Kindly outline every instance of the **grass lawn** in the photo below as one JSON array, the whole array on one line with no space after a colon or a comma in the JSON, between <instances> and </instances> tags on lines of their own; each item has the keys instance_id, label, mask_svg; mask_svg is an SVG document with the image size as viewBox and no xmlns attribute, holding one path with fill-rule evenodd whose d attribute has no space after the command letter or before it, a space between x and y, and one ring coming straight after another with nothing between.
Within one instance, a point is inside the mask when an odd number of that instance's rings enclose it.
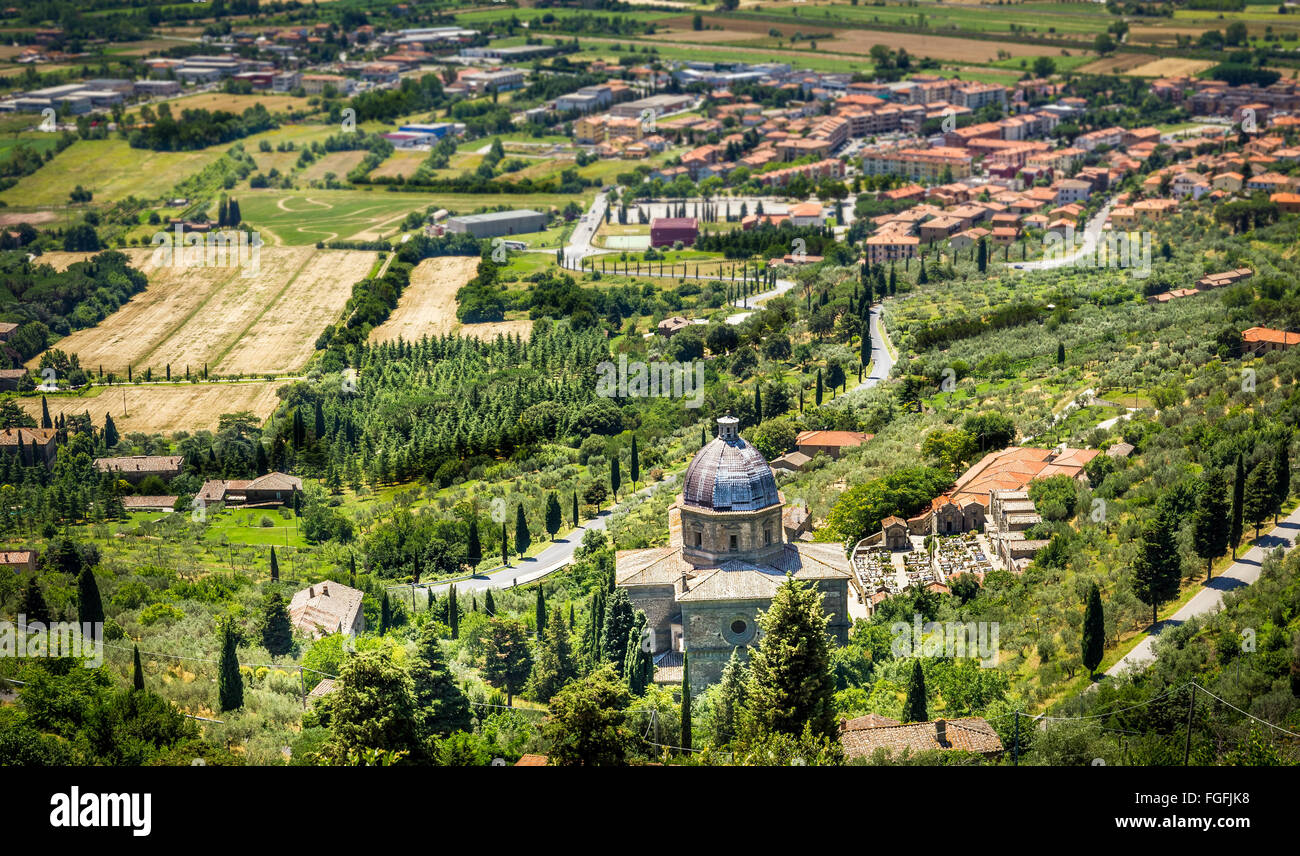
<instances>
[{"instance_id":1,"label":"grass lawn","mask_svg":"<svg viewBox=\"0 0 1300 856\"><path fill-rule=\"evenodd\" d=\"M402 220L411 211L423 211L430 207L462 213L505 204L515 208L533 208L541 210L565 205L575 197L557 194L482 195L438 193L394 192L382 190L321 190L308 189L300 191L262 190L245 191L239 198L242 214L246 222L267 232L284 245L304 245L333 240L369 240L390 239L398 233Z\"/></svg>"}]
</instances>

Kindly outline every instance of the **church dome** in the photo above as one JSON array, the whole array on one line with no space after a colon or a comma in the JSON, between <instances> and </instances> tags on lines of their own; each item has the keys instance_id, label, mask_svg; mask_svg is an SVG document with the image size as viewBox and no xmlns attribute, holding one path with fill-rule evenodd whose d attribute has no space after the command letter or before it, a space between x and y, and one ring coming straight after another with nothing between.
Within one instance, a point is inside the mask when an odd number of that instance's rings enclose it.
<instances>
[{"instance_id":1,"label":"church dome","mask_svg":"<svg viewBox=\"0 0 1300 856\"><path fill-rule=\"evenodd\" d=\"M720 511L754 511L778 505L780 501L773 472L762 454L738 435L736 418L727 415L718 419L719 435L698 452L687 469L684 479L683 500L685 505Z\"/></svg>"}]
</instances>

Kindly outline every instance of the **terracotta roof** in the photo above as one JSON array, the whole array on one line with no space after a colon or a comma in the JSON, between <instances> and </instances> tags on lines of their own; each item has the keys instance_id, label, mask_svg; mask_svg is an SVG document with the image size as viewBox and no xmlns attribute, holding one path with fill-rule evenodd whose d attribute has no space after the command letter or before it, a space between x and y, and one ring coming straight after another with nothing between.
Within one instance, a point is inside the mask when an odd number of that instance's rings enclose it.
<instances>
[{"instance_id":1,"label":"terracotta roof","mask_svg":"<svg viewBox=\"0 0 1300 856\"><path fill-rule=\"evenodd\" d=\"M796 438L796 445L811 445L845 447L855 447L872 439L874 435L860 432L829 430L800 431Z\"/></svg>"},{"instance_id":2,"label":"terracotta roof","mask_svg":"<svg viewBox=\"0 0 1300 856\"><path fill-rule=\"evenodd\" d=\"M16 446L19 441L29 446L33 441L42 446L53 440L56 433L54 429L32 428L7 428L0 431L0 446Z\"/></svg>"},{"instance_id":3,"label":"terracotta roof","mask_svg":"<svg viewBox=\"0 0 1300 856\"><path fill-rule=\"evenodd\" d=\"M932 750L973 752L990 755L1002 752L1004 748L1001 740L985 719L976 717L896 725L866 726L845 730L840 735L846 758L867 757L880 748L890 755L908 750L911 754Z\"/></svg>"},{"instance_id":4,"label":"terracotta roof","mask_svg":"<svg viewBox=\"0 0 1300 856\"><path fill-rule=\"evenodd\" d=\"M96 458L94 462L96 469L103 472L148 473L163 471L179 470L184 463L184 455L165 456L137 455L138 456Z\"/></svg>"},{"instance_id":5,"label":"terracotta roof","mask_svg":"<svg viewBox=\"0 0 1300 856\"><path fill-rule=\"evenodd\" d=\"M525 754L516 762L514 766L548 766L548 756L539 754Z\"/></svg>"},{"instance_id":6,"label":"terracotta roof","mask_svg":"<svg viewBox=\"0 0 1300 856\"><path fill-rule=\"evenodd\" d=\"M296 628L317 638L335 632L351 632L354 623L362 608L363 592L333 581L323 581L307 588L296 592L290 602L289 611L292 622Z\"/></svg>"},{"instance_id":7,"label":"terracotta roof","mask_svg":"<svg viewBox=\"0 0 1300 856\"><path fill-rule=\"evenodd\" d=\"M1245 330L1242 334L1243 340L1249 342L1265 342L1289 346L1300 344L1300 333L1290 332L1264 327L1255 327Z\"/></svg>"},{"instance_id":8,"label":"terracotta roof","mask_svg":"<svg viewBox=\"0 0 1300 856\"><path fill-rule=\"evenodd\" d=\"M0 551L0 565L5 565L25 563L29 562L35 555L35 551Z\"/></svg>"}]
</instances>

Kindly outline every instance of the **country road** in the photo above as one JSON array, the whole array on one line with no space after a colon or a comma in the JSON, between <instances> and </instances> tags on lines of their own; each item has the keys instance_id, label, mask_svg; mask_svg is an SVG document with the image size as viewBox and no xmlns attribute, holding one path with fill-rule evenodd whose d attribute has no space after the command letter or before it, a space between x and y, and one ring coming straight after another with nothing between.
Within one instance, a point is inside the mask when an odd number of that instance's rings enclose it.
<instances>
[{"instance_id":1,"label":"country road","mask_svg":"<svg viewBox=\"0 0 1300 856\"><path fill-rule=\"evenodd\" d=\"M1194 617L1209 614L1220 608L1225 592L1249 585L1258 580L1262 562L1266 555L1279 547L1288 552L1295 547L1300 529L1300 507L1270 531L1262 535L1244 555L1221 574L1211 579L1192 599L1169 618L1157 623L1142 641L1104 673L1114 678L1130 668L1141 670L1155 660L1154 646L1156 638L1164 629L1182 624Z\"/></svg>"}]
</instances>

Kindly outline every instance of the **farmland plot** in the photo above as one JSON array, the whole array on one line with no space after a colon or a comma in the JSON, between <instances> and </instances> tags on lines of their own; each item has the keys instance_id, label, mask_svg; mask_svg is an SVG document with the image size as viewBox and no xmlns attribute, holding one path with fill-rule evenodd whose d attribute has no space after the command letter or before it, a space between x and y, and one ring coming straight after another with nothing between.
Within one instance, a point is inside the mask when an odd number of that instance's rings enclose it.
<instances>
[{"instance_id":1,"label":"farmland plot","mask_svg":"<svg viewBox=\"0 0 1300 856\"><path fill-rule=\"evenodd\" d=\"M288 248L262 247L256 274L244 277L242 267L206 267L154 266L150 250L130 250L133 261L149 278L149 287L95 327L77 331L57 343L56 347L79 356L84 367L125 375L128 366L141 373L148 366L160 377L169 364L174 374L199 373L206 364L211 372L222 374L283 373L298 370L306 363L322 330L339 316L355 282L365 276L377 256L374 252L320 251L307 247Z\"/></svg>"},{"instance_id":2,"label":"farmland plot","mask_svg":"<svg viewBox=\"0 0 1300 856\"><path fill-rule=\"evenodd\" d=\"M264 381L124 385L97 388L85 396L48 396L47 400L51 416L89 414L96 425L103 426L105 413L111 414L118 430L124 434L134 432L171 434L177 431L216 430L221 414L249 411L265 421L279 402L277 390L283 383ZM41 414L41 397L26 396L16 399L26 412L39 419Z\"/></svg>"}]
</instances>

